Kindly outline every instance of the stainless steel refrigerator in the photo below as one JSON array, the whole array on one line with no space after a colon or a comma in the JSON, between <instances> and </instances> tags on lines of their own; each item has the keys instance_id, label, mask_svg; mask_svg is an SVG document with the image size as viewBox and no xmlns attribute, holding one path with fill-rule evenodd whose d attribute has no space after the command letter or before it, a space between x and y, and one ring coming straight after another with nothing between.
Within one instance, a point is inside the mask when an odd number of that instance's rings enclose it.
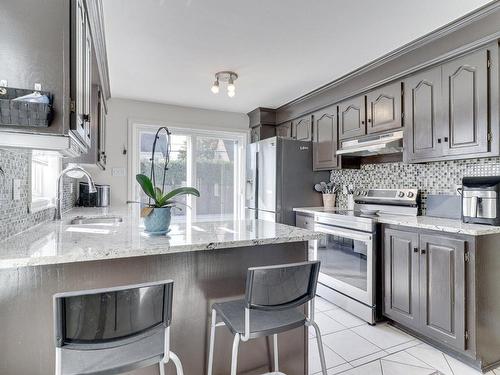
<instances>
[{"instance_id":1,"label":"stainless steel refrigerator","mask_svg":"<svg viewBox=\"0 0 500 375\"><path fill-rule=\"evenodd\" d=\"M323 181L329 181L329 172L312 172L312 142L302 141L278 137L272 137L249 145L247 150L246 171L246 216L284 224L295 225L295 218L294 207L310 207L322 205L322 195L314 190L314 184Z\"/></svg>"}]
</instances>

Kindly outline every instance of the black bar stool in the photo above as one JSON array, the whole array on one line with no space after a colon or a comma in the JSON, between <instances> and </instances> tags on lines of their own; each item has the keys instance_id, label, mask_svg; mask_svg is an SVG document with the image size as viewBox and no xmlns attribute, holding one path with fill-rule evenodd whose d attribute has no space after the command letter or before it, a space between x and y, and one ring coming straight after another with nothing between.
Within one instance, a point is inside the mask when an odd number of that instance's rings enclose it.
<instances>
[{"instance_id":1,"label":"black bar stool","mask_svg":"<svg viewBox=\"0 0 500 375\"><path fill-rule=\"evenodd\" d=\"M323 347L319 327L314 321L314 301L320 265L319 261L290 264L262 267L248 268L245 299L236 300L220 303L215 303L212 307L212 316L209 352L208 375L212 375L215 335L215 327L222 325L226 325L234 336L231 363L231 375L237 375L237 361L239 342L263 336L273 336L274 356L274 372L279 374L278 345L277 334L302 326L313 326L315 330L323 375L327 375ZM308 317L296 308L310 302ZM217 323L218 314L223 322Z\"/></svg>"},{"instance_id":2,"label":"black bar stool","mask_svg":"<svg viewBox=\"0 0 500 375\"><path fill-rule=\"evenodd\" d=\"M175 366L178 375L183 375L182 365L178 357L169 349L170 339L169 332L172 314L173 280L108 288L55 294L53 298L55 326L56 366L55 375L90 374L117 374L152 365L159 364L160 374L164 375L164 365L171 359Z\"/></svg>"}]
</instances>

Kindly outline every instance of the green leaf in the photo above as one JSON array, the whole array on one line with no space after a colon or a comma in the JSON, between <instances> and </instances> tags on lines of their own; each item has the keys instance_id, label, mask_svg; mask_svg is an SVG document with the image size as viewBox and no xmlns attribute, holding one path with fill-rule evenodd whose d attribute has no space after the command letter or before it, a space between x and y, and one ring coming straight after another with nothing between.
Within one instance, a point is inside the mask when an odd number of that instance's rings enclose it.
<instances>
[{"instance_id":1,"label":"green leaf","mask_svg":"<svg viewBox=\"0 0 500 375\"><path fill-rule=\"evenodd\" d=\"M174 197L176 196L189 194L197 197L201 196L198 190L192 187L182 187L173 190L164 196L165 200L169 200Z\"/></svg>"},{"instance_id":2,"label":"green leaf","mask_svg":"<svg viewBox=\"0 0 500 375\"><path fill-rule=\"evenodd\" d=\"M162 199L163 195L163 193L161 189L157 187L154 188L155 194L155 201L158 202Z\"/></svg>"},{"instance_id":3,"label":"green leaf","mask_svg":"<svg viewBox=\"0 0 500 375\"><path fill-rule=\"evenodd\" d=\"M136 179L139 184L146 195L155 200L156 200L155 191L155 190L151 181L148 177L142 174L136 174Z\"/></svg>"}]
</instances>

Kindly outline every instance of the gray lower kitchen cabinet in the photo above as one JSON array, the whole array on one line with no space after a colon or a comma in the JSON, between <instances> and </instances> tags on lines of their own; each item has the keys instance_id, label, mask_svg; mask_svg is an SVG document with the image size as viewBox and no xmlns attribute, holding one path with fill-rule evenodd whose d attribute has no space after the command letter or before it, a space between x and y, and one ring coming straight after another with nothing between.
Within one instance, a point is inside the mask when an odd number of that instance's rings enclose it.
<instances>
[{"instance_id":1,"label":"gray lower kitchen cabinet","mask_svg":"<svg viewBox=\"0 0 500 375\"><path fill-rule=\"evenodd\" d=\"M465 275L465 256L466 240L440 233L432 234L404 230L390 229L385 229L383 254L384 258L384 314L399 323L416 330L422 334L460 351L464 351L466 330L465 321Z\"/></svg>"},{"instance_id":2,"label":"gray lower kitchen cabinet","mask_svg":"<svg viewBox=\"0 0 500 375\"><path fill-rule=\"evenodd\" d=\"M405 92L404 96L406 117L405 121L404 148L406 160L408 162L438 157L442 152L441 143L438 143L439 134L438 131L441 120L442 97L441 78L441 66L433 69L418 73L406 79L404 84Z\"/></svg>"},{"instance_id":3,"label":"gray lower kitchen cabinet","mask_svg":"<svg viewBox=\"0 0 500 375\"><path fill-rule=\"evenodd\" d=\"M369 134L395 129L402 128L402 120L401 116L402 110L402 85L399 81L379 87L367 93L366 97L367 103L367 133Z\"/></svg>"},{"instance_id":4,"label":"gray lower kitchen cabinet","mask_svg":"<svg viewBox=\"0 0 500 375\"><path fill-rule=\"evenodd\" d=\"M322 170L328 170L335 169L340 167L340 158L336 153L338 146L338 134L337 111L336 105L324 109L313 114L313 170L317 171Z\"/></svg>"},{"instance_id":5,"label":"gray lower kitchen cabinet","mask_svg":"<svg viewBox=\"0 0 500 375\"><path fill-rule=\"evenodd\" d=\"M308 215L301 213L296 213L296 226L301 228L310 230L314 230L314 218L312 215Z\"/></svg>"},{"instance_id":6,"label":"gray lower kitchen cabinet","mask_svg":"<svg viewBox=\"0 0 500 375\"><path fill-rule=\"evenodd\" d=\"M445 343L459 350L465 350L465 247L466 241L436 234L435 235L421 234L419 239L420 245L420 312L421 330L423 334Z\"/></svg>"},{"instance_id":7,"label":"gray lower kitchen cabinet","mask_svg":"<svg viewBox=\"0 0 500 375\"><path fill-rule=\"evenodd\" d=\"M290 138L292 137L292 124L291 122L287 122L276 126L276 135L278 136Z\"/></svg>"},{"instance_id":8,"label":"gray lower kitchen cabinet","mask_svg":"<svg viewBox=\"0 0 500 375\"><path fill-rule=\"evenodd\" d=\"M292 124L292 138L297 140L308 141L312 141L312 120L310 115L303 117L293 121Z\"/></svg>"},{"instance_id":9,"label":"gray lower kitchen cabinet","mask_svg":"<svg viewBox=\"0 0 500 375\"><path fill-rule=\"evenodd\" d=\"M339 128L338 132L340 141L342 140L354 137L358 137L366 134L366 98L364 94L344 101L338 104L338 117Z\"/></svg>"},{"instance_id":10,"label":"gray lower kitchen cabinet","mask_svg":"<svg viewBox=\"0 0 500 375\"><path fill-rule=\"evenodd\" d=\"M385 315L403 324L417 328L419 324L419 261L418 234L406 231L387 229L384 234L384 288L385 292L384 305L384 311Z\"/></svg>"},{"instance_id":11,"label":"gray lower kitchen cabinet","mask_svg":"<svg viewBox=\"0 0 500 375\"><path fill-rule=\"evenodd\" d=\"M383 315L391 320L398 326L411 332L421 339L434 345L482 371L487 371L500 365L500 327L497 322L500 315L500 301L498 289L500 278L498 271L500 264L500 253L498 249L500 234L493 234L477 236L388 224L382 225Z\"/></svg>"}]
</instances>

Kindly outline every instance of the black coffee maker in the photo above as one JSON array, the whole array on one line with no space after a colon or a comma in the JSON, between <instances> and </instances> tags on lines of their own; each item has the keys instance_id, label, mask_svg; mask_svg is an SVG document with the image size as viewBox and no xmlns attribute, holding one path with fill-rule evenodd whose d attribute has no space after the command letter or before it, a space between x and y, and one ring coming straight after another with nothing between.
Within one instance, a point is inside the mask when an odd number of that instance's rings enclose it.
<instances>
[{"instance_id":1,"label":"black coffee maker","mask_svg":"<svg viewBox=\"0 0 500 375\"><path fill-rule=\"evenodd\" d=\"M486 224L500 226L500 176L491 176L489 177L464 177L462 181L462 216L463 222L468 223Z\"/></svg>"}]
</instances>

